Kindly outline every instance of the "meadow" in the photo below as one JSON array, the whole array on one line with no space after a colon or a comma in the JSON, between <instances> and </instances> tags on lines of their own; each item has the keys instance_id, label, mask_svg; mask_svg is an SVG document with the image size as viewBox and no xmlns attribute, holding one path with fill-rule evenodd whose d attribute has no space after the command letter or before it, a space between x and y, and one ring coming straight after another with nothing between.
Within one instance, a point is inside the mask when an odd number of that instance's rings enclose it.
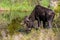
<instances>
[{"instance_id":1,"label":"meadow","mask_svg":"<svg viewBox=\"0 0 60 40\"><path fill-rule=\"evenodd\" d=\"M60 28L59 27L60 27L60 19L59 18L60 18L60 11L59 10L60 10L60 6L58 5L57 8L55 9L54 8L52 9L53 10L55 11L56 15L53 23L53 28L52 29L44 29L41 27L41 28L39 28L39 30L35 30L34 28L31 30L31 32L27 34L24 30L25 30L25 26L21 24L23 24L23 21L25 16L29 16L37 3L39 3L35 1L34 0L32 1L32 0L29 1L29 0L0 0L0 40L59 40L60 39ZM45 7L48 7L49 4L49 0L44 0L40 2L41 5ZM60 3L59 3L60 4Z\"/></svg>"}]
</instances>

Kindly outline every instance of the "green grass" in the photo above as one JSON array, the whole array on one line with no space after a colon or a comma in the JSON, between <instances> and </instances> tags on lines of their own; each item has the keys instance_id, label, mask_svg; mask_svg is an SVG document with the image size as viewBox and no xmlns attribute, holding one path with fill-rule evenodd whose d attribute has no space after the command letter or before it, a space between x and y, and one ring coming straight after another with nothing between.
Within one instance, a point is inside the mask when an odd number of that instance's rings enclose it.
<instances>
[{"instance_id":1,"label":"green grass","mask_svg":"<svg viewBox=\"0 0 60 40\"><path fill-rule=\"evenodd\" d=\"M49 4L49 0L42 0L41 3L41 5L47 7Z\"/></svg>"},{"instance_id":2,"label":"green grass","mask_svg":"<svg viewBox=\"0 0 60 40\"><path fill-rule=\"evenodd\" d=\"M24 11L30 11L35 7L28 4L30 3L26 0L25 0L22 2L21 3L17 1L15 2L10 1L12 0L0 0L3 2L0 3L0 7L4 8L5 9L17 10ZM49 0L42 0L41 5L46 6L46 8L49 4ZM31 2L31 4L32 4L32 3Z\"/></svg>"}]
</instances>

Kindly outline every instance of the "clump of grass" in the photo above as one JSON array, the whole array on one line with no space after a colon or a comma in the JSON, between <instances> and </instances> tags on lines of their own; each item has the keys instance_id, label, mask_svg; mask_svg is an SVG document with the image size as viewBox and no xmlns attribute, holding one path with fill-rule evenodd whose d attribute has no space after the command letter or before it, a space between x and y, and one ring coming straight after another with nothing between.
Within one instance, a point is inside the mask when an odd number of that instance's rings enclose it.
<instances>
[{"instance_id":1,"label":"clump of grass","mask_svg":"<svg viewBox=\"0 0 60 40\"><path fill-rule=\"evenodd\" d=\"M14 32L17 32L21 26L20 24L21 20L20 17L18 17L13 19L12 19L11 23L8 25L8 29L11 34L14 34Z\"/></svg>"}]
</instances>

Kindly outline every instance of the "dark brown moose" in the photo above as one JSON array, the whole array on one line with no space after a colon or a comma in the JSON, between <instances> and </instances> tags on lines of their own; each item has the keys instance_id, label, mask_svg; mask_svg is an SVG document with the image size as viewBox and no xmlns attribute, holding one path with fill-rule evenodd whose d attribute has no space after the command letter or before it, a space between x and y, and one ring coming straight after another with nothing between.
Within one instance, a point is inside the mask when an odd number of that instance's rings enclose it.
<instances>
[{"instance_id":1,"label":"dark brown moose","mask_svg":"<svg viewBox=\"0 0 60 40\"><path fill-rule=\"evenodd\" d=\"M37 20L38 22L38 26L36 27L39 27L41 23L42 20L43 24L43 28L52 28L52 23L55 15L54 11L48 8L46 8L40 5L36 5L34 9L30 15L29 14L29 18L28 15L25 19L25 22L29 30L30 29L34 26L34 21ZM47 27L46 25L47 23ZM27 21L27 19L28 19L28 20Z\"/></svg>"}]
</instances>

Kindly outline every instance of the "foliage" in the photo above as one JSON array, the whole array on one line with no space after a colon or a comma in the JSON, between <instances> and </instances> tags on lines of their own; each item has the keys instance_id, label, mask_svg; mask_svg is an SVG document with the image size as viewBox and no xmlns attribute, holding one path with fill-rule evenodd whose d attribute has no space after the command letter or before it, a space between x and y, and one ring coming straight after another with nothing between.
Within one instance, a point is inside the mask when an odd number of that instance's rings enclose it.
<instances>
[{"instance_id":1,"label":"foliage","mask_svg":"<svg viewBox=\"0 0 60 40\"><path fill-rule=\"evenodd\" d=\"M55 14L56 12L55 17L55 22L54 22L58 28L59 26L60 28L60 1L58 1L57 4L58 5L54 8Z\"/></svg>"},{"instance_id":2,"label":"foliage","mask_svg":"<svg viewBox=\"0 0 60 40\"><path fill-rule=\"evenodd\" d=\"M59 1L56 8L54 9L56 13L60 13L60 1Z\"/></svg>"},{"instance_id":3,"label":"foliage","mask_svg":"<svg viewBox=\"0 0 60 40\"><path fill-rule=\"evenodd\" d=\"M20 25L21 27L20 23L21 21L20 17L15 17L17 18L12 19L11 23L8 25L8 29L10 33L10 34L14 34L13 33L18 31L19 29L20 27L21 29Z\"/></svg>"},{"instance_id":4,"label":"foliage","mask_svg":"<svg viewBox=\"0 0 60 40\"><path fill-rule=\"evenodd\" d=\"M31 12L32 12L33 9L34 9L34 5L35 3L34 2L35 2L35 0L33 2L31 0L29 0L29 3L28 0L24 0L20 2L20 0L18 1L17 0L14 0L14 1L13 0L1 0L1 2L0 2L0 7L4 8L4 9L10 9L9 12L6 11L6 12L3 12L3 14L2 15L0 15L0 19L4 19L7 20L7 22L9 22L8 29L10 33L13 33L19 30L20 27L21 28L22 27L20 24L23 19L25 16L30 15ZM49 5L49 0L42 0L41 3L42 6L47 7ZM57 6L57 9L54 9L56 12L60 12L59 10L60 10L60 6ZM18 18L17 20L16 18ZM34 3L34 4L33 3ZM32 4L32 5L31 5ZM57 13L56 13L57 14ZM20 22L19 21L20 21ZM56 21L57 22L57 21Z\"/></svg>"}]
</instances>

